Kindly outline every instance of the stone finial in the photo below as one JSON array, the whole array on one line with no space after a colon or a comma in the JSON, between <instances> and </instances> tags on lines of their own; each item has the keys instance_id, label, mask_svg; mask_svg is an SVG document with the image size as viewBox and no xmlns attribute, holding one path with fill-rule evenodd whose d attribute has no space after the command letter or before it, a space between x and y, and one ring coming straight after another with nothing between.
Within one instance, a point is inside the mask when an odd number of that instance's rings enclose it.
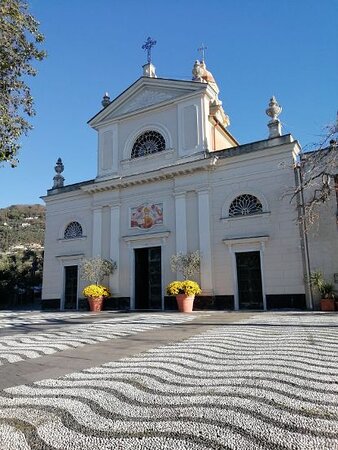
<instances>
[{"instance_id":1,"label":"stone finial","mask_svg":"<svg viewBox=\"0 0 338 450\"><path fill-rule=\"evenodd\" d=\"M278 117L282 111L282 108L278 103L275 97L276 96L272 96L269 103L269 107L270 108L266 109L266 114L271 117L271 122L278 120Z\"/></svg>"},{"instance_id":2,"label":"stone finial","mask_svg":"<svg viewBox=\"0 0 338 450\"><path fill-rule=\"evenodd\" d=\"M269 107L266 109L266 113L271 119L268 124L269 132L269 138L273 138L276 137L281 136L281 125L280 121L278 117L282 111L282 108L278 103L275 97L276 96L272 96L269 103Z\"/></svg>"},{"instance_id":3,"label":"stone finial","mask_svg":"<svg viewBox=\"0 0 338 450\"><path fill-rule=\"evenodd\" d=\"M64 178L61 174L64 170L64 166L60 157L58 159L54 168L56 173L56 174L53 178L54 182L53 187L53 189L56 189L64 186Z\"/></svg>"},{"instance_id":4,"label":"stone finial","mask_svg":"<svg viewBox=\"0 0 338 450\"><path fill-rule=\"evenodd\" d=\"M155 66L151 63L146 63L148 64L143 65L143 75L144 77L157 78Z\"/></svg>"},{"instance_id":5,"label":"stone finial","mask_svg":"<svg viewBox=\"0 0 338 450\"><path fill-rule=\"evenodd\" d=\"M108 106L110 103L111 102L110 97L108 93L109 92L105 92L105 94L104 95L101 103L104 108Z\"/></svg>"}]
</instances>

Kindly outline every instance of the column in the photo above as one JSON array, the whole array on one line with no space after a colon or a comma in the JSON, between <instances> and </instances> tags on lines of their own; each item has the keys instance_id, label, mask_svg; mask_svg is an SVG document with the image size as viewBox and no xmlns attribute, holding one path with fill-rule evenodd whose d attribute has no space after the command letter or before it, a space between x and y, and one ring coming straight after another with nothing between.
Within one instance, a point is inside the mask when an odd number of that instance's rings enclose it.
<instances>
[{"instance_id":1,"label":"column","mask_svg":"<svg viewBox=\"0 0 338 450\"><path fill-rule=\"evenodd\" d=\"M93 224L92 245L92 257L102 256L101 255L101 248L102 236L101 238L102 230L102 207L98 207L94 209L93 210Z\"/></svg>"},{"instance_id":2,"label":"column","mask_svg":"<svg viewBox=\"0 0 338 450\"><path fill-rule=\"evenodd\" d=\"M176 234L175 232L176 240L176 253L180 252L186 255L187 251L187 231L186 208L186 197L185 193L175 193L175 212Z\"/></svg>"},{"instance_id":3,"label":"column","mask_svg":"<svg viewBox=\"0 0 338 450\"><path fill-rule=\"evenodd\" d=\"M201 287L205 295L206 294L212 294L213 287L212 282L212 267L211 246L210 223L209 190L204 190L202 191L198 191L198 213L199 235L199 247L201 255Z\"/></svg>"},{"instance_id":4,"label":"column","mask_svg":"<svg viewBox=\"0 0 338 450\"><path fill-rule=\"evenodd\" d=\"M116 205L111 207L111 217L110 240L110 258L117 263L117 269L111 278L111 285L114 295L119 294L119 271L120 267L119 260L119 253L120 245L119 247L120 233L120 205Z\"/></svg>"}]
</instances>

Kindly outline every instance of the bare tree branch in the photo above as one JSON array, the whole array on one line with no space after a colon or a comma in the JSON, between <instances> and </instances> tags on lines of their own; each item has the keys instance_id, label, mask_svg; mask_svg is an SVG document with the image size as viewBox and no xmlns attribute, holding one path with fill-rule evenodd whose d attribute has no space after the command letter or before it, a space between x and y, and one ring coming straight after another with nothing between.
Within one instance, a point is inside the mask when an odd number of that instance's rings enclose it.
<instances>
[{"instance_id":1,"label":"bare tree branch","mask_svg":"<svg viewBox=\"0 0 338 450\"><path fill-rule=\"evenodd\" d=\"M328 203L332 196L336 194L338 178L338 153L337 149L338 121L338 115L335 123L325 128L325 133L320 142L311 150L306 151L300 154L299 158L295 165L297 176L296 187L291 191L290 203L297 203L299 210L298 220L302 222L306 230L307 230L318 221L320 213L320 207L324 204Z\"/></svg>"}]
</instances>

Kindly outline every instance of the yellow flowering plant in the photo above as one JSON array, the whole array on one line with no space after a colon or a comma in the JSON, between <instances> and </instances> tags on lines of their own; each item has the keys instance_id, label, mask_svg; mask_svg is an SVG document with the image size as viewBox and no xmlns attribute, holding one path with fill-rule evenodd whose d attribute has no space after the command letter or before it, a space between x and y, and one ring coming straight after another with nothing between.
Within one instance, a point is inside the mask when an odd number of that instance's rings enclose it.
<instances>
[{"instance_id":1,"label":"yellow flowering plant","mask_svg":"<svg viewBox=\"0 0 338 450\"><path fill-rule=\"evenodd\" d=\"M189 296L200 294L202 292L200 287L197 282L190 280L185 280L181 281L174 281L168 284L166 288L167 293L168 295L172 295L185 294Z\"/></svg>"},{"instance_id":2,"label":"yellow flowering plant","mask_svg":"<svg viewBox=\"0 0 338 450\"><path fill-rule=\"evenodd\" d=\"M111 294L108 288L102 285L101 285L92 284L87 286L83 289L82 294L86 297L90 298L91 297L95 298L100 297L109 297Z\"/></svg>"}]
</instances>

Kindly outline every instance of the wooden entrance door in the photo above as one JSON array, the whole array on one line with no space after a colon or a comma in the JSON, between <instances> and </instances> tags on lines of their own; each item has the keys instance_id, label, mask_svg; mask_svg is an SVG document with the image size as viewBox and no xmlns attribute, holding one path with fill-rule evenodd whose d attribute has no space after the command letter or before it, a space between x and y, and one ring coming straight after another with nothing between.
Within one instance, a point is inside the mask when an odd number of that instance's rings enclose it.
<instances>
[{"instance_id":1,"label":"wooden entrance door","mask_svg":"<svg viewBox=\"0 0 338 450\"><path fill-rule=\"evenodd\" d=\"M162 309L162 296L161 273L161 247L151 247L147 248L135 249L135 309Z\"/></svg>"},{"instance_id":2,"label":"wooden entrance door","mask_svg":"<svg viewBox=\"0 0 338 450\"><path fill-rule=\"evenodd\" d=\"M236 253L237 276L239 301L239 309L263 309L263 304L262 281L261 273L260 252L258 251L253 251L251 252Z\"/></svg>"}]
</instances>

